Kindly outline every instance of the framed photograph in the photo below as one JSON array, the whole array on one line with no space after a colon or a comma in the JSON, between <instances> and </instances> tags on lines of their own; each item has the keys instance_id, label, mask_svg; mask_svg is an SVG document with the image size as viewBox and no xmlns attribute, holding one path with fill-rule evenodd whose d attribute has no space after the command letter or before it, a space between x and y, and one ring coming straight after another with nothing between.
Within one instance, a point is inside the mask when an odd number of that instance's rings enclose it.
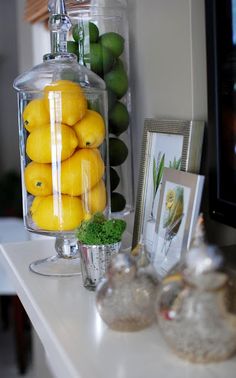
<instances>
[{"instance_id":1,"label":"framed photograph","mask_svg":"<svg viewBox=\"0 0 236 378\"><path fill-rule=\"evenodd\" d=\"M162 185L157 213L156 230L154 242L154 247L153 264L159 276L164 277L180 260L182 254L188 250L192 238L199 213L204 181L204 176L183 172L168 168L164 168Z\"/></svg>"},{"instance_id":2,"label":"framed photograph","mask_svg":"<svg viewBox=\"0 0 236 378\"><path fill-rule=\"evenodd\" d=\"M162 178L164 167L172 168L178 170L198 173L200 167L203 137L204 133L204 121L168 120L145 119L142 147L138 189L137 194L133 235L132 246L135 247L141 238L145 244L150 257L152 257L153 249L153 242L155 235L155 230L157 211L162 183Z\"/></svg>"}]
</instances>

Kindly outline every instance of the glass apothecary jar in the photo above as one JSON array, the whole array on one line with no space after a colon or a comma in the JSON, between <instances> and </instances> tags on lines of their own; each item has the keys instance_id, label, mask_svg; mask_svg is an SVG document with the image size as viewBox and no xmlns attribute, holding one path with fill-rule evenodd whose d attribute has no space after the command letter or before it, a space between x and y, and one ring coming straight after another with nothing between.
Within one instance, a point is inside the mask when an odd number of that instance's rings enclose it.
<instances>
[{"instance_id":1,"label":"glass apothecary jar","mask_svg":"<svg viewBox=\"0 0 236 378\"><path fill-rule=\"evenodd\" d=\"M118 212L124 215L129 214L133 209L133 180L132 157L131 128L131 97L129 85L130 68L129 65L129 43L128 22L126 16L126 0L93 0L89 1L79 0L66 0L68 14L72 23L72 27L67 47L69 51L77 55L79 63L85 66L100 76L105 81L108 94L108 104L109 146L111 193L111 211L114 213Z\"/></svg>"},{"instance_id":2,"label":"glass apothecary jar","mask_svg":"<svg viewBox=\"0 0 236 378\"><path fill-rule=\"evenodd\" d=\"M56 52L44 56L44 62L18 77L13 84L18 93L18 106L19 136L21 160L23 199L23 211L25 226L30 232L56 237L55 247L58 255L31 264L31 270L44 275L71 275L80 273L80 267L77 260L78 255L78 248L74 232L81 222L95 212L101 211L107 214L110 210L109 187L109 174L107 146L107 96L104 82L96 75L85 67L79 65L76 58L73 54Z\"/></svg>"}]
</instances>

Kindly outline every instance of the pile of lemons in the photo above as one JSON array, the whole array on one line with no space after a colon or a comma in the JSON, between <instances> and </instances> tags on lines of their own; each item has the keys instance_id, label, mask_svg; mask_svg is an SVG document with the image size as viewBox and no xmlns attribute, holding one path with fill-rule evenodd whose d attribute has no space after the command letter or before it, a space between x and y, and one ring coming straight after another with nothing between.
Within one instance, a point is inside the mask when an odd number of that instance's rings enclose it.
<instances>
[{"instance_id":1,"label":"pile of lemons","mask_svg":"<svg viewBox=\"0 0 236 378\"><path fill-rule=\"evenodd\" d=\"M105 210L106 204L106 189L103 179L105 166L98 147L103 143L105 136L105 125L102 117L97 111L87 109L87 101L83 91L79 84L66 80L58 80L45 87L43 97L31 100L26 106L23 112L23 120L24 126L27 131L26 148L26 153L29 161L25 168L24 179L27 192L33 196L30 212L35 225L40 229L52 231L67 231L75 229L78 225L92 213Z\"/></svg>"}]
</instances>

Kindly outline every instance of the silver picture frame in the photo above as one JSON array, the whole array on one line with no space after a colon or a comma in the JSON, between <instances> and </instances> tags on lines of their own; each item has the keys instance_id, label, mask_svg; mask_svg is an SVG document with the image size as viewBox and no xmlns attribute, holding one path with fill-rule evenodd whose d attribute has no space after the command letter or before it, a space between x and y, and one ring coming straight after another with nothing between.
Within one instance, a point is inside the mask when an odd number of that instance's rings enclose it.
<instances>
[{"instance_id":1,"label":"silver picture frame","mask_svg":"<svg viewBox=\"0 0 236 378\"><path fill-rule=\"evenodd\" d=\"M169 273L173 267L177 265L185 255L190 246L194 233L200 208L205 177L201 175L184 172L164 167L162 185L158 207L155 228L156 232L154 242L153 264L160 279Z\"/></svg>"},{"instance_id":2,"label":"silver picture frame","mask_svg":"<svg viewBox=\"0 0 236 378\"><path fill-rule=\"evenodd\" d=\"M155 197L155 190L151 188L154 184L153 174L154 170L154 160L159 158L159 169L162 162L163 167L181 169L179 170L194 173L198 173L200 168L205 124L202 120L176 120L154 119L145 119L141 152L139 175L135 212L132 245L133 249L141 240L145 243L146 237L144 227L147 223L149 215L150 203ZM155 231L155 227L158 203L157 197L156 204L153 208L154 212L154 218L150 229L151 236ZM163 165L163 156L168 157ZM156 198L160 191L160 186L156 194ZM146 247L151 250L151 245ZM160 155L162 152L162 158Z\"/></svg>"}]
</instances>

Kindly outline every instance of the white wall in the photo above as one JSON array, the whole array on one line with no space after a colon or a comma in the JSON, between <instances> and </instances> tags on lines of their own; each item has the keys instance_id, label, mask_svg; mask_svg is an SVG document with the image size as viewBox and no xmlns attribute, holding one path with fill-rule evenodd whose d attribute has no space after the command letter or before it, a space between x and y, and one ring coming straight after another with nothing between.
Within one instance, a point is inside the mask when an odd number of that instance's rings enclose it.
<instances>
[{"instance_id":1,"label":"white wall","mask_svg":"<svg viewBox=\"0 0 236 378\"><path fill-rule=\"evenodd\" d=\"M132 84L134 129L136 129L134 143L140 145L144 118L149 117L187 119L197 118L206 120L206 83L204 37L204 13L203 0L150 0L146 1L138 0L128 0L129 4L130 42Z\"/></svg>"},{"instance_id":2,"label":"white wall","mask_svg":"<svg viewBox=\"0 0 236 378\"><path fill-rule=\"evenodd\" d=\"M199 119L207 121L207 87L206 64L205 19L204 0L128 0L129 8L130 41L132 102L133 114L133 132L134 158L135 182L137 187L139 165L141 144L144 119L148 117L188 119ZM209 239L221 245L236 244L236 234L235 229L222 225L209 219L208 212L208 180L207 153L203 158L202 171L206 176L206 180L203 201L203 207Z\"/></svg>"},{"instance_id":3,"label":"white wall","mask_svg":"<svg viewBox=\"0 0 236 378\"><path fill-rule=\"evenodd\" d=\"M44 23L37 23L32 26L32 35L33 55L33 66L42 63L43 59L43 55L50 52L50 36L49 32Z\"/></svg>"}]
</instances>

